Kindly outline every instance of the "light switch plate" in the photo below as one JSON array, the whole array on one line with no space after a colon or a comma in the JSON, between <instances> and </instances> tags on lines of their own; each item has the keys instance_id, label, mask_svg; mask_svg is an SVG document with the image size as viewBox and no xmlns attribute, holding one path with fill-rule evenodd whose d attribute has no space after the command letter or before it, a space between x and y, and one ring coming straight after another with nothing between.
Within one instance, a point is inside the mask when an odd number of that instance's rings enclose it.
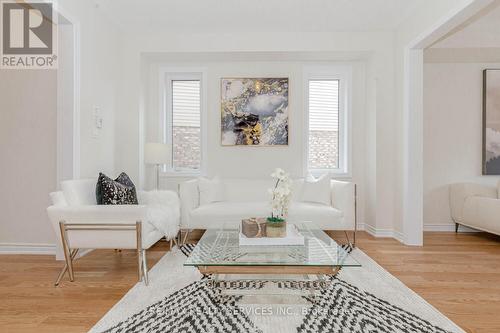
<instances>
[{"instance_id":1,"label":"light switch plate","mask_svg":"<svg viewBox=\"0 0 500 333\"><path fill-rule=\"evenodd\" d=\"M92 133L92 137L95 138L99 138L103 125L103 120L100 107L94 104L93 109L93 118Z\"/></svg>"}]
</instances>

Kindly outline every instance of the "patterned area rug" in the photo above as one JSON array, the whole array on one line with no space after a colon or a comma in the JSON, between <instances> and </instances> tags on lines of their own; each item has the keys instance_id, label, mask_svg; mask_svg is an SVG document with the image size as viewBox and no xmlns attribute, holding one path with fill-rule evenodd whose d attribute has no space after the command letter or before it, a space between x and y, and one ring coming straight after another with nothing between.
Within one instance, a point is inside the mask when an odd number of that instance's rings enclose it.
<instances>
[{"instance_id":1,"label":"patterned area rug","mask_svg":"<svg viewBox=\"0 0 500 333\"><path fill-rule=\"evenodd\" d=\"M288 290L304 288L300 283L285 283L268 280L260 280L249 285L247 281L235 281L231 287L246 289L258 289L261 295L230 296L221 301L215 291L208 286L206 277L201 276L195 268L183 266L186 256L192 251L192 246L186 246L166 254L150 272L150 285L146 287L140 282L96 324L90 332L197 332L270 332L274 333L289 332L313 333L320 332L343 332L431 333L464 332L357 248L351 253L363 266L343 269L331 282L319 297L291 295Z\"/></svg>"}]
</instances>

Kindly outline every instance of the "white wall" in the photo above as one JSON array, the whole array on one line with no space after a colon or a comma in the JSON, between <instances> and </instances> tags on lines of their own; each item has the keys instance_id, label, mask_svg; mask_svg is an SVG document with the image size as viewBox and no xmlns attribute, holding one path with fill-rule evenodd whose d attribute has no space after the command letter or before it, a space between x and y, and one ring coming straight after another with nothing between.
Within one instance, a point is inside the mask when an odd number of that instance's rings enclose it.
<instances>
[{"instance_id":1,"label":"white wall","mask_svg":"<svg viewBox=\"0 0 500 333\"><path fill-rule=\"evenodd\" d=\"M422 72L423 60L421 51L411 51L412 48L421 49L429 46L469 17L489 4L490 0L441 0L425 2L409 17L398 26L395 33L395 67L396 97L395 128L397 128L396 139L396 161L395 173L396 177L394 215L394 230L407 243L417 245L422 244L423 216L423 168L421 164L423 157L422 108Z\"/></svg>"},{"instance_id":2,"label":"white wall","mask_svg":"<svg viewBox=\"0 0 500 333\"><path fill-rule=\"evenodd\" d=\"M424 80L424 228L428 230L453 230L454 225L450 215L448 185L457 182L470 182L481 183L495 186L500 177L496 176L482 176L482 103L483 69L490 68L500 68L500 57L498 63L425 63Z\"/></svg>"},{"instance_id":3,"label":"white wall","mask_svg":"<svg viewBox=\"0 0 500 333\"><path fill-rule=\"evenodd\" d=\"M117 100L117 87L119 55L118 51L119 39L119 30L90 1L62 0L59 5L63 12L68 14L70 20L72 19L78 24L79 36L80 92L80 101L79 105L80 111L80 171L79 177L83 178L90 177L96 177L100 171L110 174L114 174L114 141L115 137L114 128L114 116ZM93 130L94 120L93 110L95 106L99 107L103 121L103 127L95 137Z\"/></svg>"},{"instance_id":4,"label":"white wall","mask_svg":"<svg viewBox=\"0 0 500 333\"><path fill-rule=\"evenodd\" d=\"M353 125L350 133L352 148L352 180L358 184L359 196L359 220L364 222L365 132L366 104L365 99L365 61L351 62L274 61L217 61L183 62L159 61L157 56L155 61L149 64L150 80L148 86L149 103L144 116L146 132L144 136L150 140L158 140L159 132L160 107L158 103L159 99L159 68L163 66L170 68L203 68L206 72L207 94L206 98L207 134L207 162L206 175L211 176L217 175L229 178L254 178L268 179L275 167L281 167L288 171L295 178L303 177L307 172L304 168L305 153L304 140L305 129L303 125L304 115L303 111L305 107L303 73L305 67L314 66L330 67L341 66L351 67L352 73L352 103L350 116ZM288 77L290 85L289 96L289 145L282 147L252 147L236 146L232 147L222 146L220 142L220 80L225 77ZM176 189L178 179L173 179L166 176L161 183L164 188ZM151 188L154 183L154 170L148 169L146 180Z\"/></svg>"},{"instance_id":5,"label":"white wall","mask_svg":"<svg viewBox=\"0 0 500 333\"><path fill-rule=\"evenodd\" d=\"M394 190L384 177L393 177L390 161L394 160L394 137L386 137L384 133L390 132L390 128L382 125L385 119L391 119L394 105L394 84L392 32L362 33L269 33L264 40L260 34L245 33L237 34L171 34L165 33L135 36L132 32L121 46L122 67L129 70L121 72L119 109L120 114L116 119L116 171L127 171L140 186L145 186L141 175L143 167L142 150L145 140L151 140L143 121L149 112L148 97L144 90L150 83L147 77L150 69L144 60L144 55L163 55L172 60L171 64L193 59L200 65L199 57L205 57L209 62L212 54L228 54L229 59L223 60L229 64L227 70L221 65L214 77L224 74L230 76L240 73L245 73L245 62L250 62L247 72L256 75L260 72L269 72L274 65L260 68L254 62L269 62L264 55L270 53L277 54L275 72L289 71L282 61L290 61L286 54L291 53L304 55L307 61L342 61L357 61L361 53L366 63L366 86L360 94L365 96L368 90L371 100L366 100L366 106L361 108L377 114L356 120L366 122L358 128L370 128L369 132L378 137L368 139L361 132L354 133L354 137L361 138L353 151L358 161L363 159L364 163L356 163L356 168L362 170L357 173L358 180L372 176L377 178L370 182L370 187L366 189L377 202L370 205L371 209L362 222L370 224L373 228L391 229L394 221L389 217L393 208L387 201L394 196ZM221 169L231 174L246 175L250 177L267 177L271 168L270 164L236 171L230 167L238 163L245 151L254 147L225 148L216 146L219 126L218 113L211 118L216 129L213 133L215 159L224 159L232 162ZM302 174L301 131L296 130L297 119L291 119L291 142L293 146L284 149L284 158L290 162L291 151L300 153L294 163L286 167L296 174ZM259 157L275 157L276 147L269 150L257 148L252 150ZM365 180L360 180L360 196L364 195ZM209 172L214 174L217 167L217 162L209 167ZM212 108L218 109L218 101L211 101ZM219 83L215 81L214 92L218 89ZM375 148L378 152L372 153L366 150ZM294 96L300 96L301 92L293 91ZM376 126L380 126L380 130L376 131ZM357 99L356 103L363 103Z\"/></svg>"},{"instance_id":6,"label":"white wall","mask_svg":"<svg viewBox=\"0 0 500 333\"><path fill-rule=\"evenodd\" d=\"M15 243L48 244L53 242L55 238L47 217L45 210L49 203L48 193L55 189L56 179L56 120L57 102L56 93L57 79L56 72L52 70L0 70L0 183L2 184L0 194L0 245Z\"/></svg>"},{"instance_id":7,"label":"white wall","mask_svg":"<svg viewBox=\"0 0 500 333\"><path fill-rule=\"evenodd\" d=\"M487 68L500 68L500 40L497 33L500 28L500 1L495 1L480 11L463 25L454 30L425 51L424 80L424 171L424 229L429 230L454 230L454 225L450 215L449 200L449 184L457 182L472 182L495 186L500 177L496 176L482 176L482 111L483 70Z\"/></svg>"},{"instance_id":8,"label":"white wall","mask_svg":"<svg viewBox=\"0 0 500 333\"><path fill-rule=\"evenodd\" d=\"M50 204L48 194L57 188L56 180L57 86L57 73L53 70L0 70L0 153L1 158L0 169L2 188L0 198L0 251L54 252L55 235L49 223L45 209ZM80 33L79 48L80 80L79 84L80 134L80 145L79 168L81 177L96 177L99 171L114 173L114 114L116 107L118 31L111 23L98 12L91 1L64 0L59 2L60 7L65 15L77 23ZM101 106L104 127L97 138L92 137L92 105Z\"/></svg>"},{"instance_id":9,"label":"white wall","mask_svg":"<svg viewBox=\"0 0 500 333\"><path fill-rule=\"evenodd\" d=\"M318 55L316 60L322 60L322 53L333 55L331 61L355 61L361 52L366 55L366 85L364 92L366 99L364 126L364 137L353 151L364 164L356 166L365 171L354 172L364 187L363 196L367 200L364 221L374 233L385 235L394 235L394 230L401 231L403 216L403 141L403 87L405 72L403 62L403 52L408 43L422 33L434 27L442 17L472 1L439 0L425 2L413 14L398 27L397 31L362 32L268 32L263 39L262 33L251 32L237 33L226 32L222 33L172 33L160 30L150 34L141 33L140 27L125 27L129 30L119 32L109 20L103 16L91 1L61 0L59 5L80 23L80 71L81 75L80 104L80 172L82 177L95 177L100 170L109 173L127 171L139 185L143 184L142 148L146 139L147 125L143 122L149 111L148 97L146 92L149 68L141 55L157 53L196 55L200 53L240 53L248 55L265 52L293 52ZM25 236L23 232L3 238L7 233L2 233L0 242L53 242L51 231ZM97 138L92 137L93 106L100 106L104 122L104 127ZM11 230L26 230L38 224L45 215L41 213L42 202L35 220L21 227L7 226ZM300 143L288 148L288 153L282 156L288 160L293 152L299 152ZM255 177L269 173L266 167L256 169ZM215 156L227 158L225 154L221 156L222 146L214 149ZM20 133L28 130L22 125L13 128ZM228 159L237 164L238 151ZM300 174L300 167L294 164L290 169ZM27 108L37 108L36 100L30 99L33 103ZM300 137L291 137L291 142L300 142ZM40 187L40 193L47 193L47 189ZM17 205L13 212L25 207ZM251 67L253 73L259 72L256 67ZM268 59L254 59L253 61L268 61ZM220 67L218 75L225 74ZM16 99L20 92L10 97ZM269 153L257 153L265 157ZM19 196L17 202L23 202Z\"/></svg>"}]
</instances>

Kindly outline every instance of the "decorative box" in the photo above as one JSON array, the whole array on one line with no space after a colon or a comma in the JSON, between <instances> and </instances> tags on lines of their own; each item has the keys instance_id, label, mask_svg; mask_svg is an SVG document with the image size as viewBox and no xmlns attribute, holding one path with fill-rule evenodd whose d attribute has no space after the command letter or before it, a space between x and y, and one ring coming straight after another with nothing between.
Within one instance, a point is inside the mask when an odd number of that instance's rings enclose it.
<instances>
[{"instance_id":1,"label":"decorative box","mask_svg":"<svg viewBox=\"0 0 500 333\"><path fill-rule=\"evenodd\" d=\"M305 238L293 224L289 224L286 230L286 237L272 238L267 237L255 238L250 238L245 236L244 234L240 233L239 238L239 246L253 246L257 247L261 246L304 246L305 242ZM260 248L257 250L262 251L262 249Z\"/></svg>"},{"instance_id":2,"label":"decorative box","mask_svg":"<svg viewBox=\"0 0 500 333\"><path fill-rule=\"evenodd\" d=\"M243 219L241 225L241 233L244 235L248 238L257 238L266 237L266 225L267 223L265 218L249 218L247 219Z\"/></svg>"}]
</instances>

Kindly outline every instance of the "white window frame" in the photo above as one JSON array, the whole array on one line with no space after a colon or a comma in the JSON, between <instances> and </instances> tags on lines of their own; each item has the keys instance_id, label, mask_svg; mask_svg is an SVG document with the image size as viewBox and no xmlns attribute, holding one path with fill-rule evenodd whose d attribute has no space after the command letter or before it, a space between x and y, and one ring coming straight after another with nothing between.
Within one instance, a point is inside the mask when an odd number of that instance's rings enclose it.
<instances>
[{"instance_id":1,"label":"white window frame","mask_svg":"<svg viewBox=\"0 0 500 333\"><path fill-rule=\"evenodd\" d=\"M172 147L172 117L170 116L173 112L172 107L172 86L171 82L175 80L200 80L200 146L200 170L190 169L173 169L173 149L171 150L170 163L163 168L162 172L162 176L173 177L193 177L205 175L207 151L207 103L206 99L207 93L206 76L206 68L191 67L187 68L173 67L161 67L159 76L160 116L159 122L160 126L159 132L162 142L168 144Z\"/></svg>"},{"instance_id":2,"label":"white window frame","mask_svg":"<svg viewBox=\"0 0 500 333\"><path fill-rule=\"evenodd\" d=\"M309 173L314 176L318 176L327 173L331 174L337 178L351 178L351 149L351 114L352 70L352 66L348 65L336 65L334 66L308 66L304 67L303 76L304 98L304 117L303 121L304 127L304 177ZM338 168L330 169L313 169L309 168L309 80L339 80L339 145Z\"/></svg>"}]
</instances>

